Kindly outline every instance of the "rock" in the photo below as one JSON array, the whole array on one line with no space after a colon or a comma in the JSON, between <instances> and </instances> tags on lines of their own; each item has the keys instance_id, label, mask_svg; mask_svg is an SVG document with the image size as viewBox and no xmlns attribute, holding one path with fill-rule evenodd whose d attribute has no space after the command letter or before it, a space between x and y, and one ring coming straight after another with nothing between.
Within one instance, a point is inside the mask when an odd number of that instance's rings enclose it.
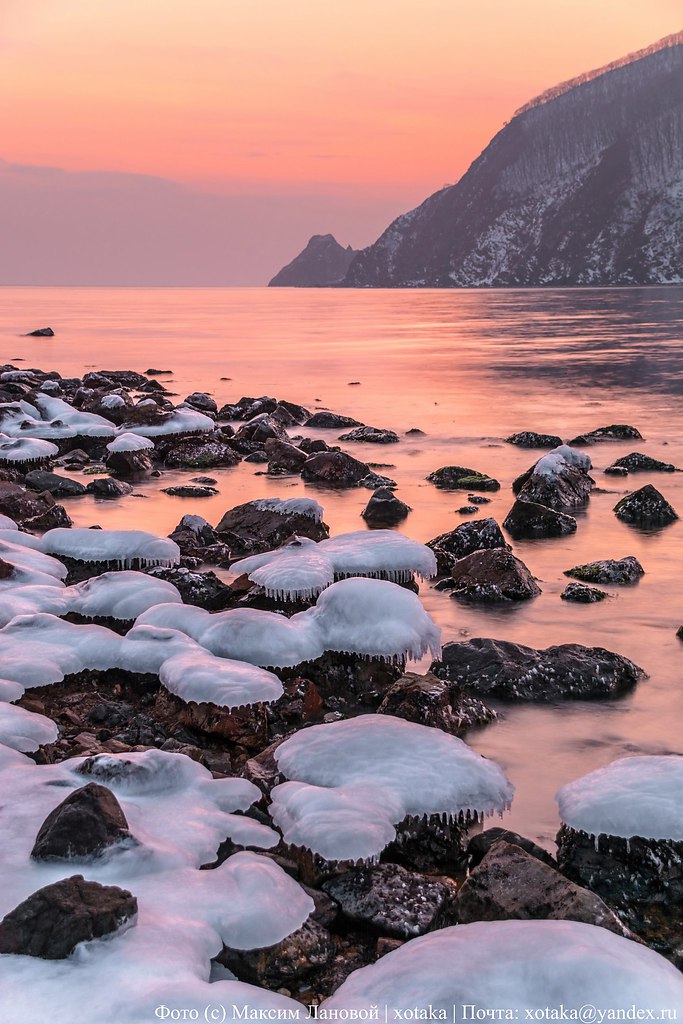
<instances>
[{"instance_id":1,"label":"rock","mask_svg":"<svg viewBox=\"0 0 683 1024\"><path fill-rule=\"evenodd\" d=\"M150 368L145 371L145 375L150 376L169 375L173 373L173 371L169 369L162 369Z\"/></svg>"},{"instance_id":2,"label":"rock","mask_svg":"<svg viewBox=\"0 0 683 1024\"><path fill-rule=\"evenodd\" d=\"M456 512L461 515L471 515L475 514L479 511L476 505L468 505L466 506L462 506L457 509Z\"/></svg>"},{"instance_id":3,"label":"rock","mask_svg":"<svg viewBox=\"0 0 683 1024\"><path fill-rule=\"evenodd\" d=\"M370 526L393 526L403 521L411 511L411 507L396 497L388 487L379 487L374 491L367 504L360 514Z\"/></svg>"},{"instance_id":4,"label":"rock","mask_svg":"<svg viewBox=\"0 0 683 1024\"><path fill-rule=\"evenodd\" d=\"M284 400L280 400L273 412L274 416L281 410L285 410L296 424L302 424L310 418L310 411L301 405Z\"/></svg>"},{"instance_id":5,"label":"rock","mask_svg":"<svg viewBox=\"0 0 683 1024\"><path fill-rule=\"evenodd\" d=\"M629 475L628 471L626 468L614 465L612 465L605 468L603 472L607 475L617 476L621 477L625 477Z\"/></svg>"},{"instance_id":6,"label":"rock","mask_svg":"<svg viewBox=\"0 0 683 1024\"><path fill-rule=\"evenodd\" d=\"M155 379L151 379L139 387L138 391L144 394L151 394L155 393L160 394L172 394L165 386Z\"/></svg>"},{"instance_id":7,"label":"rock","mask_svg":"<svg viewBox=\"0 0 683 1024\"><path fill-rule=\"evenodd\" d=\"M57 528L70 528L73 524L71 519L65 509L61 504L55 504L40 515L27 519L23 521L23 528L29 531L43 532Z\"/></svg>"},{"instance_id":8,"label":"rock","mask_svg":"<svg viewBox=\"0 0 683 1024\"><path fill-rule=\"evenodd\" d=\"M146 570L147 574L172 583L178 589L185 604L194 605L210 611L222 610L233 603L233 598L231 588L210 571L206 572L193 571L184 567L172 568L157 567Z\"/></svg>"},{"instance_id":9,"label":"rock","mask_svg":"<svg viewBox=\"0 0 683 1024\"><path fill-rule=\"evenodd\" d=\"M301 471L302 479L306 482L322 484L338 487L348 487L357 486L369 473L368 466L344 452L340 451L330 451L312 455L308 457Z\"/></svg>"},{"instance_id":10,"label":"rock","mask_svg":"<svg viewBox=\"0 0 683 1024\"><path fill-rule=\"evenodd\" d=\"M173 486L166 488L162 488L162 492L171 496L175 496L191 498L201 498L212 497L219 493L217 489L211 486L185 484Z\"/></svg>"},{"instance_id":11,"label":"rock","mask_svg":"<svg viewBox=\"0 0 683 1024\"><path fill-rule=\"evenodd\" d=\"M607 593L596 588L589 587L581 583L570 583L560 595L561 599L566 601L578 603L594 603L602 601L608 596Z\"/></svg>"},{"instance_id":12,"label":"rock","mask_svg":"<svg viewBox=\"0 0 683 1024\"><path fill-rule=\"evenodd\" d=\"M20 524L27 520L42 515L55 505L54 499L48 491L38 494L32 491L28 491L17 484L0 480L0 513L7 516Z\"/></svg>"},{"instance_id":13,"label":"rock","mask_svg":"<svg viewBox=\"0 0 683 1024\"><path fill-rule=\"evenodd\" d=\"M216 478L208 476L198 476L190 479L191 483L203 485L213 486L217 485L218 482Z\"/></svg>"},{"instance_id":14,"label":"rock","mask_svg":"<svg viewBox=\"0 0 683 1024\"><path fill-rule=\"evenodd\" d=\"M498 481L470 468L457 466L445 466L428 475L427 479L441 489L460 489L478 491L496 491L500 489L500 485Z\"/></svg>"},{"instance_id":15,"label":"rock","mask_svg":"<svg viewBox=\"0 0 683 1024\"><path fill-rule=\"evenodd\" d=\"M328 411L321 411L314 414L307 419L303 425L307 428L340 429L360 427L364 425L351 417L341 415Z\"/></svg>"},{"instance_id":16,"label":"rock","mask_svg":"<svg viewBox=\"0 0 683 1024\"><path fill-rule=\"evenodd\" d=\"M390 489L397 487L396 481L389 477L383 476L371 471L359 481L359 486L375 491L380 487Z\"/></svg>"},{"instance_id":17,"label":"rock","mask_svg":"<svg viewBox=\"0 0 683 1024\"><path fill-rule=\"evenodd\" d=\"M481 505L491 503L491 499L486 497L482 495L478 495L468 494L468 500L473 504L477 505Z\"/></svg>"},{"instance_id":18,"label":"rock","mask_svg":"<svg viewBox=\"0 0 683 1024\"><path fill-rule=\"evenodd\" d=\"M389 688L377 710L379 714L386 714L412 722L434 727L460 737L470 728L494 721L497 717L496 713L487 707L479 700L463 693L459 685L448 680L440 679L431 673L423 675L407 672Z\"/></svg>"},{"instance_id":19,"label":"rock","mask_svg":"<svg viewBox=\"0 0 683 1024\"><path fill-rule=\"evenodd\" d=\"M579 700L602 699L619 696L630 691L645 674L639 667L624 657L601 648L572 644L565 644L540 650L506 641L477 638L464 642L450 642L443 647L442 660L433 662L430 671L439 677L458 682L465 690L481 696L514 700L551 701L569 699Z\"/></svg>"},{"instance_id":20,"label":"rock","mask_svg":"<svg viewBox=\"0 0 683 1024\"><path fill-rule=\"evenodd\" d=\"M548 538L562 536L576 532L577 523L574 517L537 503L525 500L517 499L503 522L503 526L513 539Z\"/></svg>"},{"instance_id":21,"label":"rock","mask_svg":"<svg viewBox=\"0 0 683 1024\"><path fill-rule=\"evenodd\" d=\"M185 701L168 692L162 685L157 693L153 717L171 732L176 731L179 727L236 744L248 750L261 751L268 740L268 722L265 704L256 704L230 709L208 702Z\"/></svg>"},{"instance_id":22,"label":"rock","mask_svg":"<svg viewBox=\"0 0 683 1024\"><path fill-rule=\"evenodd\" d=\"M228 544L234 557L239 558L247 555L271 550L280 546L294 534L318 541L329 537L329 528L325 523L317 521L311 516L291 512L285 514L260 506L260 501L254 500L237 506L225 513L216 527L216 531L224 542Z\"/></svg>"},{"instance_id":23,"label":"rock","mask_svg":"<svg viewBox=\"0 0 683 1024\"><path fill-rule=\"evenodd\" d=\"M630 934L611 909L594 893L571 882L554 868L533 856L518 846L501 839L491 849L478 866L473 869L457 893L455 908L458 923L463 924L479 921L551 919L577 921L605 928L628 938Z\"/></svg>"},{"instance_id":24,"label":"rock","mask_svg":"<svg viewBox=\"0 0 683 1024\"><path fill-rule=\"evenodd\" d=\"M670 525L680 517L660 492L652 484L648 484L643 487L623 497L615 506L613 510L617 518L628 523L646 527Z\"/></svg>"},{"instance_id":25,"label":"rock","mask_svg":"<svg viewBox=\"0 0 683 1024\"><path fill-rule=\"evenodd\" d=\"M67 478L45 470L33 470L27 474L24 480L25 486L29 489L39 493L48 492L58 498L79 496L86 493L86 487L78 481Z\"/></svg>"},{"instance_id":26,"label":"rock","mask_svg":"<svg viewBox=\"0 0 683 1024\"><path fill-rule=\"evenodd\" d=\"M616 459L612 467L608 467L605 472L615 467L623 468L630 472L645 471L676 472L676 468L673 464L667 463L656 459L650 456L637 452L633 452L629 454Z\"/></svg>"},{"instance_id":27,"label":"rock","mask_svg":"<svg viewBox=\"0 0 683 1024\"><path fill-rule=\"evenodd\" d=\"M116 499L132 493L133 488L130 483L111 477L101 477L93 480L89 482L86 488L87 492L93 494L96 498L105 499Z\"/></svg>"},{"instance_id":28,"label":"rock","mask_svg":"<svg viewBox=\"0 0 683 1024\"><path fill-rule=\"evenodd\" d=\"M535 466L519 477L513 483L513 492L520 500L548 507L557 511L584 507L588 503L594 482L587 472L577 466L566 462L559 462L558 470L552 473L538 472Z\"/></svg>"},{"instance_id":29,"label":"rock","mask_svg":"<svg viewBox=\"0 0 683 1024\"><path fill-rule=\"evenodd\" d=\"M102 370L96 372L108 380L114 388L117 386L126 388L130 390L135 390L146 382L146 376L135 371L129 370ZM83 382L86 386L91 375L87 373L83 378Z\"/></svg>"},{"instance_id":30,"label":"rock","mask_svg":"<svg viewBox=\"0 0 683 1024\"><path fill-rule=\"evenodd\" d=\"M620 424L615 424L604 427L597 428L587 433L580 435L568 442L571 445L585 446L600 442L609 441L642 440L642 436L638 430L633 426Z\"/></svg>"},{"instance_id":31,"label":"rock","mask_svg":"<svg viewBox=\"0 0 683 1024\"><path fill-rule=\"evenodd\" d=\"M471 870L478 865L495 845L502 839L508 844L519 847L532 856L553 867L557 868L557 862L547 851L532 841L514 832L504 828L494 826L472 836L468 844L467 850L469 857L469 869Z\"/></svg>"},{"instance_id":32,"label":"rock","mask_svg":"<svg viewBox=\"0 0 683 1024\"><path fill-rule=\"evenodd\" d=\"M528 448L553 449L563 444L562 439L558 436L542 434L531 431L521 431L505 438L506 442L522 448Z\"/></svg>"},{"instance_id":33,"label":"rock","mask_svg":"<svg viewBox=\"0 0 683 1024\"><path fill-rule=\"evenodd\" d=\"M393 431L386 429L377 428L370 426L362 426L340 436L338 440L382 444L398 443L399 439L398 435Z\"/></svg>"},{"instance_id":34,"label":"rock","mask_svg":"<svg viewBox=\"0 0 683 1024\"><path fill-rule=\"evenodd\" d=\"M299 474L307 459L307 454L288 442L270 438L265 445L265 452L268 462L268 474L275 475Z\"/></svg>"},{"instance_id":35,"label":"rock","mask_svg":"<svg viewBox=\"0 0 683 1024\"><path fill-rule=\"evenodd\" d=\"M236 465L241 461L239 454L224 440L218 435L214 434L206 436L187 438L178 442L172 442L168 445L159 446L159 450L166 465L170 468L185 468L198 469L220 467L231 467Z\"/></svg>"},{"instance_id":36,"label":"rock","mask_svg":"<svg viewBox=\"0 0 683 1024\"><path fill-rule=\"evenodd\" d=\"M577 579L585 583L610 584L622 585L635 583L645 572L639 561L633 556L627 556L618 560L607 559L576 566L569 570L564 571L564 575Z\"/></svg>"},{"instance_id":37,"label":"rock","mask_svg":"<svg viewBox=\"0 0 683 1024\"><path fill-rule=\"evenodd\" d=\"M218 410L217 404L213 398L205 393L199 392L195 392L184 398L184 404L188 405L197 410L206 414L217 414Z\"/></svg>"},{"instance_id":38,"label":"rock","mask_svg":"<svg viewBox=\"0 0 683 1024\"><path fill-rule=\"evenodd\" d=\"M28 332L27 336L42 337L54 337L54 330L50 327L45 327Z\"/></svg>"},{"instance_id":39,"label":"rock","mask_svg":"<svg viewBox=\"0 0 683 1024\"><path fill-rule=\"evenodd\" d=\"M457 561L451 571L455 584L451 595L465 601L486 603L502 601L514 601L527 600L538 596L541 591L527 567L506 548L478 550Z\"/></svg>"},{"instance_id":40,"label":"rock","mask_svg":"<svg viewBox=\"0 0 683 1024\"><path fill-rule=\"evenodd\" d=\"M0 953L27 955L48 959L65 959L80 942L92 940L113 933L137 915L137 899L129 892L114 886L103 886L96 882L84 880L83 875L76 875L46 886L36 891L6 916L0 924Z\"/></svg>"},{"instance_id":41,"label":"rock","mask_svg":"<svg viewBox=\"0 0 683 1024\"><path fill-rule=\"evenodd\" d=\"M384 863L375 867L356 869L337 876L324 883L322 887L339 905L343 916L352 924L382 935L405 939L412 938L454 923L453 910L455 887L410 871L394 863Z\"/></svg>"},{"instance_id":42,"label":"rock","mask_svg":"<svg viewBox=\"0 0 683 1024\"><path fill-rule=\"evenodd\" d=\"M431 548L437 559L438 574L449 574L457 560L482 549L509 548L498 524L494 518L486 518L475 522L463 523L452 531L438 536L427 542L427 546Z\"/></svg>"},{"instance_id":43,"label":"rock","mask_svg":"<svg viewBox=\"0 0 683 1024\"><path fill-rule=\"evenodd\" d=\"M327 965L335 957L336 945L327 929L313 919L308 919L302 927L274 946L253 950L242 950L225 947L216 959L242 982L272 988L303 979Z\"/></svg>"},{"instance_id":44,"label":"rock","mask_svg":"<svg viewBox=\"0 0 683 1024\"><path fill-rule=\"evenodd\" d=\"M242 425L235 435L235 439L263 443L272 438L284 440L288 440L287 432L278 420L274 419L267 413L262 413Z\"/></svg>"},{"instance_id":45,"label":"rock","mask_svg":"<svg viewBox=\"0 0 683 1024\"><path fill-rule=\"evenodd\" d=\"M124 814L114 794L108 789L96 783L91 783L73 792L49 814L41 826L31 853L32 857L39 860L48 860L86 857L99 855L106 849L130 837L128 825Z\"/></svg>"},{"instance_id":46,"label":"rock","mask_svg":"<svg viewBox=\"0 0 683 1024\"><path fill-rule=\"evenodd\" d=\"M152 467L152 448L135 451L122 451L108 452L105 458L105 464L110 471L120 477L132 477L150 471Z\"/></svg>"},{"instance_id":47,"label":"rock","mask_svg":"<svg viewBox=\"0 0 683 1024\"><path fill-rule=\"evenodd\" d=\"M327 443L323 439L307 438L302 438L298 445L299 449L308 455L320 452L333 450ZM334 450L339 450L337 447Z\"/></svg>"},{"instance_id":48,"label":"rock","mask_svg":"<svg viewBox=\"0 0 683 1024\"><path fill-rule=\"evenodd\" d=\"M182 517L181 521L170 535L170 539L174 540L180 548L182 555L199 559L213 564L228 563L230 556L230 552L228 546L222 543L214 530L207 521L200 516L190 514Z\"/></svg>"}]
</instances>

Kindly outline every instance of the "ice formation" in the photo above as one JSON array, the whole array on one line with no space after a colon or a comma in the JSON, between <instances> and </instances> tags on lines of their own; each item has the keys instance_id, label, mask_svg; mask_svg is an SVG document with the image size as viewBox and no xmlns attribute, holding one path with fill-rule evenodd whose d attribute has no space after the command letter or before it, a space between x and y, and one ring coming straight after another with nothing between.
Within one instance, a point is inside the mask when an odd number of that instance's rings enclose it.
<instances>
[{"instance_id":1,"label":"ice formation","mask_svg":"<svg viewBox=\"0 0 683 1024\"><path fill-rule=\"evenodd\" d=\"M562 475L564 468L568 465L587 473L592 467L592 463L590 457L584 453L567 445L560 445L539 459L533 468L533 473L538 476L553 477Z\"/></svg>"},{"instance_id":2,"label":"ice formation","mask_svg":"<svg viewBox=\"0 0 683 1024\"><path fill-rule=\"evenodd\" d=\"M41 745L54 742L59 734L58 728L52 720L38 713L34 713L6 702L0 702L0 743L13 749L19 751L29 752L37 750Z\"/></svg>"},{"instance_id":3,"label":"ice formation","mask_svg":"<svg viewBox=\"0 0 683 1024\"><path fill-rule=\"evenodd\" d=\"M67 573L66 567L57 559L41 552L42 540L25 534L7 531L0 531L0 559L14 566L16 572L10 577L0 580L0 592L25 584L34 583L58 586Z\"/></svg>"},{"instance_id":4,"label":"ice formation","mask_svg":"<svg viewBox=\"0 0 683 1024\"><path fill-rule=\"evenodd\" d=\"M48 440L54 440L79 436L95 438L113 437L117 432L117 427L110 421L100 416L77 409L60 399L43 393L35 395L33 406L24 400L17 403L0 405L0 427L7 435Z\"/></svg>"},{"instance_id":5,"label":"ice formation","mask_svg":"<svg viewBox=\"0 0 683 1024\"><path fill-rule=\"evenodd\" d=\"M626 838L638 837L655 840L683 841L683 756L675 755L625 757L600 768L568 784L558 794L557 798L561 820L574 829L595 836L603 834Z\"/></svg>"},{"instance_id":6,"label":"ice formation","mask_svg":"<svg viewBox=\"0 0 683 1024\"><path fill-rule=\"evenodd\" d=\"M199 433L211 431L215 428L215 422L209 417L188 407L179 407L160 422L144 425L127 425L126 431L147 438L160 437L168 435L191 433Z\"/></svg>"},{"instance_id":7,"label":"ice formation","mask_svg":"<svg viewBox=\"0 0 683 1024\"><path fill-rule=\"evenodd\" d=\"M40 463L50 459L59 454L59 448L51 442L29 437L17 437L13 438L0 434L0 465L4 464L11 466Z\"/></svg>"},{"instance_id":8,"label":"ice formation","mask_svg":"<svg viewBox=\"0 0 683 1024\"><path fill-rule=\"evenodd\" d=\"M244 825L234 811L246 809L261 794L249 781L238 779L213 780L209 771L183 755L157 751L74 759L55 765L38 766L24 756L0 746L0 788L14 797L0 808L0 840L3 850L3 886L0 895L0 918L37 889L68 874L82 873L92 880L129 889L138 899L139 911L136 925L107 939L79 946L67 960L47 961L27 956L0 956L0 1019L31 1024L54 1017L58 1006L59 1020L80 1021L86 1006L88 1024L139 1024L160 1005L207 1005L216 999L231 998L246 1006L287 1000L238 983L221 982L209 988L210 959L226 944L242 950L272 945L300 927L313 909L313 900L275 863L254 853L236 853L215 870L197 870L212 860L226 835ZM114 790L138 845L115 847L107 856L85 862L38 862L30 859L32 844L45 816L72 791L94 780Z\"/></svg>"},{"instance_id":9,"label":"ice formation","mask_svg":"<svg viewBox=\"0 0 683 1024\"><path fill-rule=\"evenodd\" d=\"M253 505L260 510L272 511L282 515L297 514L312 518L317 522L321 522L324 510L320 504L314 499L301 497L287 499L273 498L257 499Z\"/></svg>"},{"instance_id":10,"label":"ice formation","mask_svg":"<svg viewBox=\"0 0 683 1024\"><path fill-rule=\"evenodd\" d=\"M318 544L310 539L296 536L280 548L264 553L253 555L232 564L231 569L237 573L247 573L250 579L264 590L267 596L280 600L311 600L334 582L334 569L330 560L318 552Z\"/></svg>"},{"instance_id":11,"label":"ice formation","mask_svg":"<svg viewBox=\"0 0 683 1024\"><path fill-rule=\"evenodd\" d=\"M0 678L0 702L12 702L19 699L24 694L24 686L16 681Z\"/></svg>"},{"instance_id":12,"label":"ice formation","mask_svg":"<svg viewBox=\"0 0 683 1024\"><path fill-rule=\"evenodd\" d=\"M460 925L441 929L412 940L380 959L377 963L355 971L323 1005L325 1010L349 1010L376 1005L388 1008L391 1020L393 1010L426 1006L449 1021L471 1020L478 1007L490 1014L520 1013L548 1007L576 1014L597 1007L614 1013L663 1007L679 1009L683 1007L683 977L674 966L653 950L594 925L557 920L521 921L504 920Z\"/></svg>"},{"instance_id":13,"label":"ice formation","mask_svg":"<svg viewBox=\"0 0 683 1024\"><path fill-rule=\"evenodd\" d=\"M510 805L514 789L499 766L477 754L461 740L439 730L385 715L364 715L356 718L312 727L293 734L273 752L279 769L289 781L272 789L271 816L289 844L306 848L325 859L340 861L376 860L384 847L396 837L395 826L408 817L422 818L436 815L454 820L501 813Z\"/></svg>"},{"instance_id":14,"label":"ice formation","mask_svg":"<svg viewBox=\"0 0 683 1024\"><path fill-rule=\"evenodd\" d=\"M149 439L138 434L128 431L120 434L105 446L109 452L125 452L145 450L154 448L154 443Z\"/></svg>"},{"instance_id":15,"label":"ice formation","mask_svg":"<svg viewBox=\"0 0 683 1024\"><path fill-rule=\"evenodd\" d=\"M18 531L18 525L12 519L7 516L0 514L0 531L11 530Z\"/></svg>"},{"instance_id":16,"label":"ice formation","mask_svg":"<svg viewBox=\"0 0 683 1024\"><path fill-rule=\"evenodd\" d=\"M108 572L68 588L64 592L68 610L89 618L106 617L123 620L135 619L146 610L160 603L182 603L182 599L176 587L169 582L132 570L125 570L117 572Z\"/></svg>"},{"instance_id":17,"label":"ice formation","mask_svg":"<svg viewBox=\"0 0 683 1024\"><path fill-rule=\"evenodd\" d=\"M42 538L41 549L46 553L85 562L113 563L120 569L129 569L136 565L155 566L174 566L180 561L180 551L175 541L141 530L98 530L83 528L58 528L48 531Z\"/></svg>"},{"instance_id":18,"label":"ice formation","mask_svg":"<svg viewBox=\"0 0 683 1024\"><path fill-rule=\"evenodd\" d=\"M159 677L166 689L186 702L210 702L218 706L234 709L262 702L271 702L278 699L283 693L282 683L274 674L242 661L216 657L209 652L190 649L171 656L160 666Z\"/></svg>"}]
</instances>

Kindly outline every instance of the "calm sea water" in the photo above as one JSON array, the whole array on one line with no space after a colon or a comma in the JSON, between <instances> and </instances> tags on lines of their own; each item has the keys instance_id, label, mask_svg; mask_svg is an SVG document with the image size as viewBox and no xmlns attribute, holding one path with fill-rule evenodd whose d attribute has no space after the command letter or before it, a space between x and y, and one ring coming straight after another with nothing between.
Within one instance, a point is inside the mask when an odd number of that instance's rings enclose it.
<instances>
[{"instance_id":1,"label":"calm sea water","mask_svg":"<svg viewBox=\"0 0 683 1024\"><path fill-rule=\"evenodd\" d=\"M514 608L468 608L424 585L421 597L448 640L485 635L541 647L566 641L605 646L638 662L649 674L632 695L620 701L498 707L500 721L467 737L476 749L502 763L518 790L505 824L551 847L558 824L553 794L566 782L619 756L683 751L683 644L674 635L683 618L680 577L683 549L683 523L645 533L617 521L611 510L621 493L652 481L683 515L683 474L638 474L622 480L601 472L617 456L637 449L683 467L683 288L496 291L357 291L237 289L0 289L0 361L81 375L87 368L173 369L170 386L181 399L194 390L209 390L221 402L266 394L351 415L366 423L403 432L419 426L426 436L403 437L397 446L347 446L359 458L389 464L383 472L397 479L399 496L414 508L402 530L422 542L464 521L456 511L467 495L439 492L424 477L446 463L466 464L499 478L503 487L478 514L503 519L512 502L510 483L536 456L502 442L511 431L532 429L568 437L614 421L635 424L647 440L633 444L603 444L590 449L599 488L571 538L515 543L514 550L540 580L542 596ZM321 501L333 534L359 528L369 491L315 491L297 478L270 480L256 464L211 473L219 479L220 495L197 502L159 494L159 480L141 484L138 497L96 503L89 497L65 502L76 525L146 528L166 535L186 512L197 512L215 524L226 509L257 496L311 494ZM594 607L561 602L565 569L591 559L629 555L640 558L647 573L636 587L613 588L614 598ZM54 339L25 338L25 331L50 324L56 332ZM167 487L183 474L167 473L162 484Z\"/></svg>"}]
</instances>

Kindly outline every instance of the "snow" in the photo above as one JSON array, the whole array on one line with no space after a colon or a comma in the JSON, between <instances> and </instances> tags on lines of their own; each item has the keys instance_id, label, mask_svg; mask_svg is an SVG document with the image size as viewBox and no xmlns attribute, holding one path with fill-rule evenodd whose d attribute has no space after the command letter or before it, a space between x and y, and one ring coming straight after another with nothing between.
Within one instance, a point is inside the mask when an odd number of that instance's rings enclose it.
<instances>
[{"instance_id":1,"label":"snow","mask_svg":"<svg viewBox=\"0 0 683 1024\"><path fill-rule=\"evenodd\" d=\"M282 515L293 514L303 515L312 518L317 522L321 522L324 511L321 505L314 499L302 497L284 499L274 498L257 499L253 504L257 509L272 511Z\"/></svg>"},{"instance_id":2,"label":"snow","mask_svg":"<svg viewBox=\"0 0 683 1024\"><path fill-rule=\"evenodd\" d=\"M353 972L324 1005L325 1010L358 1009L372 1005L388 1006L390 1020L394 1009L402 1011L417 1006L445 1012L447 1021L472 1020L476 1009L489 1011L532 1012L548 1007L557 1011L603 1010L611 1012L667 1007L675 1011L683 1008L683 977L670 962L650 949L595 925L566 921L507 921L480 922L441 929L407 942L372 965Z\"/></svg>"},{"instance_id":3,"label":"snow","mask_svg":"<svg viewBox=\"0 0 683 1024\"><path fill-rule=\"evenodd\" d=\"M58 528L47 532L42 539L42 550L47 553L87 562L114 562L119 569L130 568L133 564L172 566L180 562L180 551L175 542L141 530L98 530L83 528Z\"/></svg>"},{"instance_id":4,"label":"snow","mask_svg":"<svg viewBox=\"0 0 683 1024\"><path fill-rule=\"evenodd\" d=\"M101 399L100 403L101 407L107 409L120 408L125 406L125 402L121 395L115 394L107 394Z\"/></svg>"},{"instance_id":5,"label":"snow","mask_svg":"<svg viewBox=\"0 0 683 1024\"><path fill-rule=\"evenodd\" d=\"M218 706L233 709L276 700L283 694L283 687L277 676L265 670L241 661L216 657L208 652L191 649L169 657L161 666L159 676L161 683L171 692L186 702L193 701L197 703L209 702Z\"/></svg>"},{"instance_id":6,"label":"snow","mask_svg":"<svg viewBox=\"0 0 683 1024\"><path fill-rule=\"evenodd\" d=\"M604 834L627 838L637 836L647 839L658 840L683 841L683 756L675 755L625 757L594 771L566 785L557 795L560 817L569 827L593 836Z\"/></svg>"},{"instance_id":7,"label":"snow","mask_svg":"<svg viewBox=\"0 0 683 1024\"><path fill-rule=\"evenodd\" d=\"M106 445L107 450L111 452L122 452L146 450L154 448L154 444L151 440L130 431L126 431L121 433L112 441Z\"/></svg>"},{"instance_id":8,"label":"snow","mask_svg":"<svg viewBox=\"0 0 683 1024\"><path fill-rule=\"evenodd\" d=\"M24 464L43 461L51 458L59 454L59 448L50 442L26 437L12 438L0 434L0 463L15 464Z\"/></svg>"},{"instance_id":9,"label":"snow","mask_svg":"<svg viewBox=\"0 0 683 1024\"><path fill-rule=\"evenodd\" d=\"M589 456L585 453L576 448L563 444L551 450L550 455L556 454L560 456L569 464L585 472L591 471L592 466L592 462Z\"/></svg>"},{"instance_id":10,"label":"snow","mask_svg":"<svg viewBox=\"0 0 683 1024\"><path fill-rule=\"evenodd\" d=\"M302 730L286 740L273 753L279 769L289 781L272 789L271 818L282 830L285 841L305 847L329 860L372 860L395 837L395 826L408 817L448 816L451 820L502 812L510 805L514 789L499 766L471 750L463 741L434 728L383 715L371 714Z\"/></svg>"}]
</instances>

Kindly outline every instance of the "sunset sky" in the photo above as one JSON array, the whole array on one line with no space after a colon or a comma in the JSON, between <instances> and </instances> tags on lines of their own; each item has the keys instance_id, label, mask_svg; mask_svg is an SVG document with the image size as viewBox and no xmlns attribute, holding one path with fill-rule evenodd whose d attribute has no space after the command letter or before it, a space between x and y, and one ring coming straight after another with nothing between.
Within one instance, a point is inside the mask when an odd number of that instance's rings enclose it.
<instances>
[{"instance_id":1,"label":"sunset sky","mask_svg":"<svg viewBox=\"0 0 683 1024\"><path fill-rule=\"evenodd\" d=\"M261 284L303 247L311 233L332 231L343 244L369 245L392 219L460 175L519 105L549 86L642 47L681 28L681 0L349 0L91 0L0 0L0 86L4 100L0 122L0 215L4 223L1 283Z\"/></svg>"}]
</instances>

